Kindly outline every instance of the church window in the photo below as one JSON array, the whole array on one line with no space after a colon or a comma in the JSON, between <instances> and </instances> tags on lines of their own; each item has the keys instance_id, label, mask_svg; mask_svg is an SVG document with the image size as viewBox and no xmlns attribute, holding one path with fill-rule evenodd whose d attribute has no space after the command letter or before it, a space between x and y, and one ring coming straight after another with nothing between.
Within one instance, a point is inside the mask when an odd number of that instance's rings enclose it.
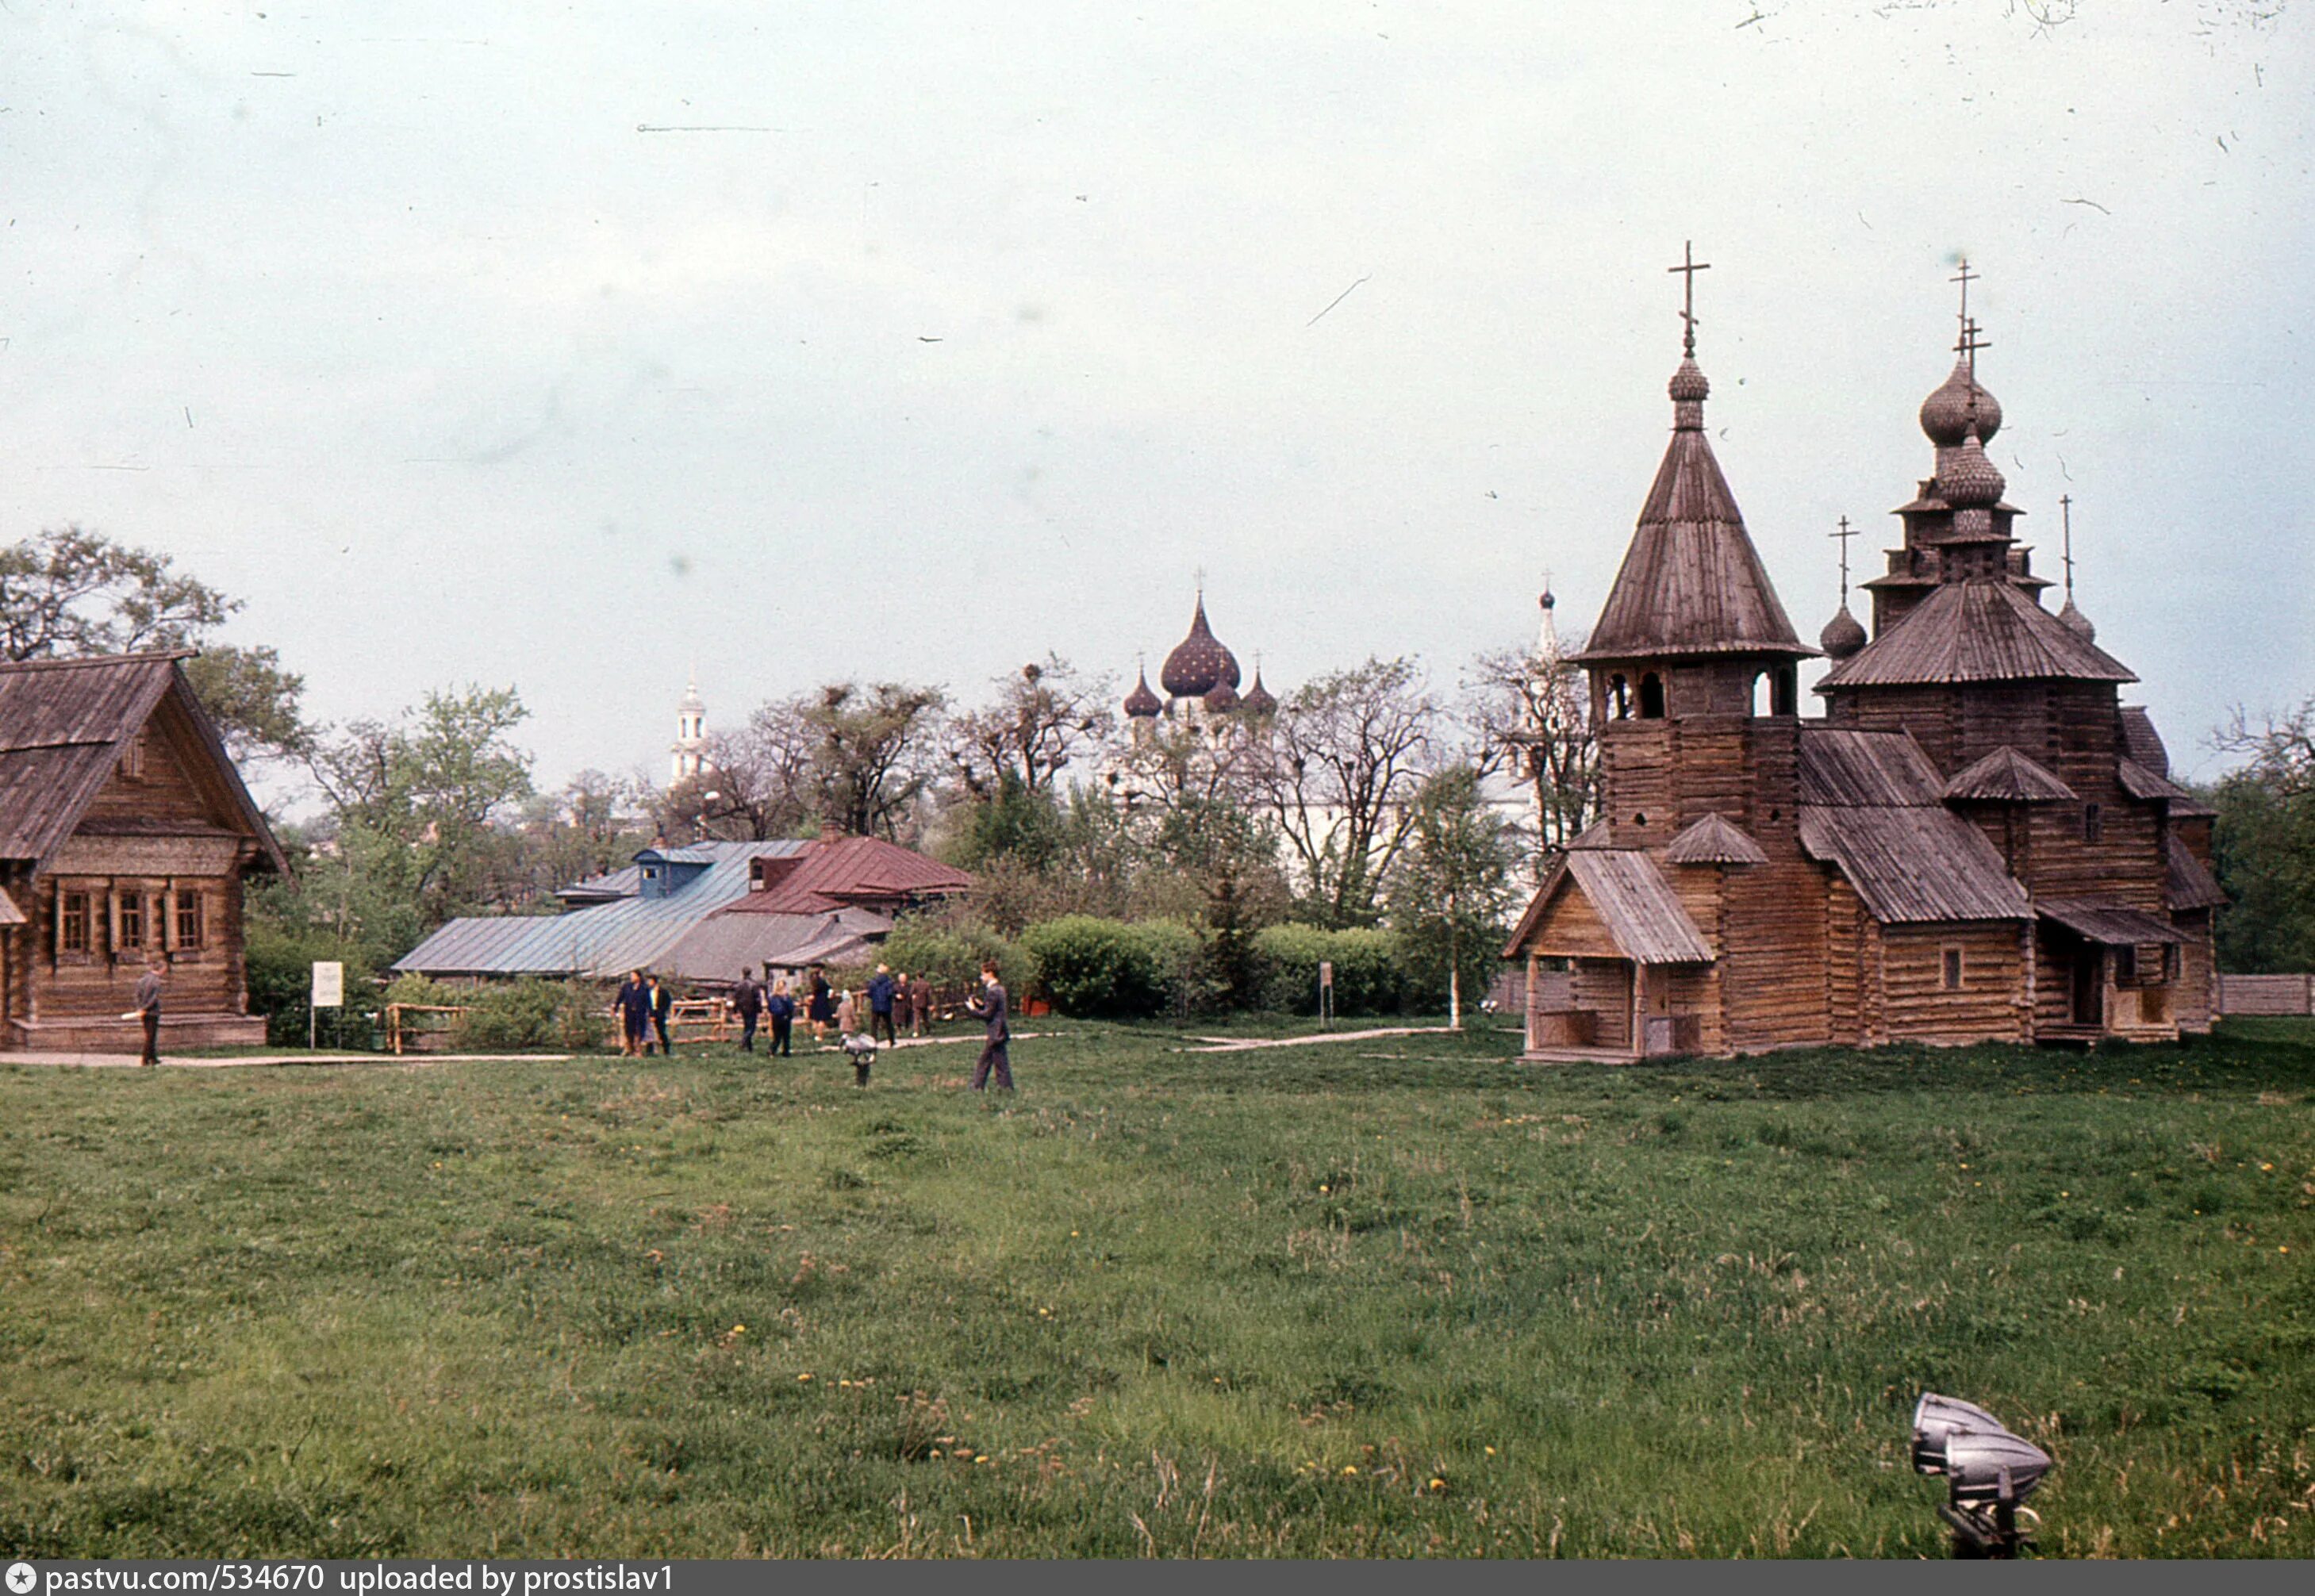
<instances>
[{"instance_id":1,"label":"church window","mask_svg":"<svg viewBox=\"0 0 2315 1596\"><path fill-rule=\"evenodd\" d=\"M1963 949L1956 947L1948 947L1942 950L1942 985L1944 989L1950 991L1960 990L1963 985L1964 960Z\"/></svg>"},{"instance_id":2,"label":"church window","mask_svg":"<svg viewBox=\"0 0 2315 1596\"><path fill-rule=\"evenodd\" d=\"M1787 665L1778 668L1773 677L1772 714L1780 716L1790 716L1796 714L1796 669Z\"/></svg>"},{"instance_id":3,"label":"church window","mask_svg":"<svg viewBox=\"0 0 2315 1596\"><path fill-rule=\"evenodd\" d=\"M129 739L123 751L120 765L120 773L123 779L129 781L141 781L146 778L146 740L144 733L140 732Z\"/></svg>"},{"instance_id":4,"label":"church window","mask_svg":"<svg viewBox=\"0 0 2315 1596\"><path fill-rule=\"evenodd\" d=\"M1662 677L1653 671L1642 676L1639 687L1639 714L1642 718L1664 718L1666 712L1665 688Z\"/></svg>"},{"instance_id":5,"label":"church window","mask_svg":"<svg viewBox=\"0 0 2315 1596\"><path fill-rule=\"evenodd\" d=\"M1647 823L1647 818L1645 811L1636 811L1634 818L1634 823L1636 827L1645 827Z\"/></svg>"},{"instance_id":6,"label":"church window","mask_svg":"<svg viewBox=\"0 0 2315 1596\"><path fill-rule=\"evenodd\" d=\"M2117 985L2128 986L2136 983L2138 974L2137 950L2134 946L2120 946L2114 949L2115 976Z\"/></svg>"},{"instance_id":7,"label":"church window","mask_svg":"<svg viewBox=\"0 0 2315 1596\"><path fill-rule=\"evenodd\" d=\"M69 891L61 894L60 920L58 941L61 950L69 953L87 953L90 944L90 897L86 891Z\"/></svg>"},{"instance_id":8,"label":"church window","mask_svg":"<svg viewBox=\"0 0 2315 1596\"><path fill-rule=\"evenodd\" d=\"M2103 839L2103 817L2101 805L2096 802L2085 803L2082 814L2082 839L2088 843L2098 843Z\"/></svg>"},{"instance_id":9,"label":"church window","mask_svg":"<svg viewBox=\"0 0 2315 1596\"><path fill-rule=\"evenodd\" d=\"M1752 677L1751 687L1751 714L1755 718L1765 717L1772 713L1772 692L1768 672L1759 672Z\"/></svg>"},{"instance_id":10,"label":"church window","mask_svg":"<svg viewBox=\"0 0 2315 1596\"><path fill-rule=\"evenodd\" d=\"M1608 696L1610 718L1618 720L1628 718L1630 713L1629 684L1622 675L1617 674L1609 678Z\"/></svg>"}]
</instances>

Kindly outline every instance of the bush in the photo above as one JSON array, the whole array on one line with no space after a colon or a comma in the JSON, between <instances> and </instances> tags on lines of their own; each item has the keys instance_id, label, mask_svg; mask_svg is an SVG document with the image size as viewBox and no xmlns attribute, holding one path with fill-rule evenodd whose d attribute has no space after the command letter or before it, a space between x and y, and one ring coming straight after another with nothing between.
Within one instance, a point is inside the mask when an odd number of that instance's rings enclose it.
<instances>
[{"instance_id":1,"label":"bush","mask_svg":"<svg viewBox=\"0 0 2315 1596\"><path fill-rule=\"evenodd\" d=\"M1022 945L1033 961L1037 987L1062 1014L1081 1017L1137 1018L1179 1011L1187 1002L1202 945L1194 932L1175 921L1134 924L1078 914L1033 925L1023 934Z\"/></svg>"},{"instance_id":2,"label":"bush","mask_svg":"<svg viewBox=\"0 0 2315 1596\"><path fill-rule=\"evenodd\" d=\"M339 962L345 965L345 1007L323 1011L313 1033L326 1046L368 1049L374 1044L367 1011L375 1002L372 973L359 948L322 932L284 930L253 918L247 923L245 972L251 1012L266 1017L269 1042L278 1045L303 1045L308 1039L311 966L317 962Z\"/></svg>"},{"instance_id":3,"label":"bush","mask_svg":"<svg viewBox=\"0 0 2315 1596\"><path fill-rule=\"evenodd\" d=\"M1265 927L1253 939L1264 1006L1272 1010L1307 1015L1317 1013L1319 966L1330 961L1334 966L1335 1013L1346 1015L1397 1013L1402 1006L1406 985L1397 937L1389 932L1362 929L1329 930L1299 922Z\"/></svg>"},{"instance_id":4,"label":"bush","mask_svg":"<svg viewBox=\"0 0 2315 1596\"><path fill-rule=\"evenodd\" d=\"M450 1027L448 1041L456 1050L475 1051L585 1051L605 1045L609 1031L608 994L589 983L535 979L480 985L453 985L419 975L404 975L385 989L386 1003L466 1008Z\"/></svg>"},{"instance_id":5,"label":"bush","mask_svg":"<svg viewBox=\"0 0 2315 1596\"><path fill-rule=\"evenodd\" d=\"M877 952L874 962L889 963L896 972L922 973L939 993L977 990L982 960L995 959L1001 980L1016 999L1027 990L1033 969L1021 948L978 921L949 918L937 911L902 917Z\"/></svg>"}]
</instances>

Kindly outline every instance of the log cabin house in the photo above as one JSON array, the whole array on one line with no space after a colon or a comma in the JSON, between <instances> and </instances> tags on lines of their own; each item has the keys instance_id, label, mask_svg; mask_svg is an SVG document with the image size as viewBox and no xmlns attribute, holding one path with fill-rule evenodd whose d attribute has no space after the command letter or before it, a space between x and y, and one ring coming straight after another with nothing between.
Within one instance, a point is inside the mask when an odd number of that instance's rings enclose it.
<instances>
[{"instance_id":1,"label":"log cabin house","mask_svg":"<svg viewBox=\"0 0 2315 1596\"><path fill-rule=\"evenodd\" d=\"M1601 760L1601 817L1554 862L1504 953L1527 966L1527 1058L1616 1060L1672 1053L1728 1055L1794 1045L2173 1039L2210 1028L2213 980L2209 811L2169 780L2163 745L2145 711L2118 701L2133 673L2101 649L2071 598L2052 614L1985 446L2000 425L2000 407L1975 378L1977 340L1965 306L1960 363L1920 411L1936 466L1899 515L1903 536L1874 581L1870 638L1844 602L1814 649L1799 642L1754 548L1702 423L1708 385L1694 359L1694 323L1672 385L1672 437L1598 624L1582 652ZM1823 720L1800 718L1797 669L1828 656Z\"/></svg>"},{"instance_id":2,"label":"log cabin house","mask_svg":"<svg viewBox=\"0 0 2315 1596\"><path fill-rule=\"evenodd\" d=\"M263 1042L265 1019L247 1014L243 930L243 879L253 870L287 870L281 852L179 663L185 654L171 652L0 664L0 1050L135 1051L142 1046L141 1025L122 1019L148 953L161 953L170 967L164 999L163 1049Z\"/></svg>"}]
</instances>

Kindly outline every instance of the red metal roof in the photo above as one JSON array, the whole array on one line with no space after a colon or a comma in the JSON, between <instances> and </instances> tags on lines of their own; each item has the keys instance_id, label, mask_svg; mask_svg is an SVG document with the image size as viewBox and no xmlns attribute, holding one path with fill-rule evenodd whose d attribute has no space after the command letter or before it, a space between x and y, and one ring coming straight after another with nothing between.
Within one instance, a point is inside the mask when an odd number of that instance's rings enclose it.
<instances>
[{"instance_id":1,"label":"red metal roof","mask_svg":"<svg viewBox=\"0 0 2315 1596\"><path fill-rule=\"evenodd\" d=\"M823 914L849 906L875 906L968 891L977 884L972 875L943 864L921 854L876 838L846 837L815 841L806 846L793 862L771 860L761 862L776 877L764 887L746 892L722 910L723 914Z\"/></svg>"}]
</instances>

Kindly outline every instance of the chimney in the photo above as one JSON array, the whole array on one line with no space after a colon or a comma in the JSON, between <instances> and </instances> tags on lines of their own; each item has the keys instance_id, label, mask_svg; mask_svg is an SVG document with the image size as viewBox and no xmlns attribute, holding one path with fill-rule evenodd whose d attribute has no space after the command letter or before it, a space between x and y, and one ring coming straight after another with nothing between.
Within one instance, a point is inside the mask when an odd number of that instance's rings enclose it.
<instances>
[{"instance_id":1,"label":"chimney","mask_svg":"<svg viewBox=\"0 0 2315 1596\"><path fill-rule=\"evenodd\" d=\"M842 839L846 834L841 827L833 819L823 819L818 841L823 844L829 844Z\"/></svg>"}]
</instances>

